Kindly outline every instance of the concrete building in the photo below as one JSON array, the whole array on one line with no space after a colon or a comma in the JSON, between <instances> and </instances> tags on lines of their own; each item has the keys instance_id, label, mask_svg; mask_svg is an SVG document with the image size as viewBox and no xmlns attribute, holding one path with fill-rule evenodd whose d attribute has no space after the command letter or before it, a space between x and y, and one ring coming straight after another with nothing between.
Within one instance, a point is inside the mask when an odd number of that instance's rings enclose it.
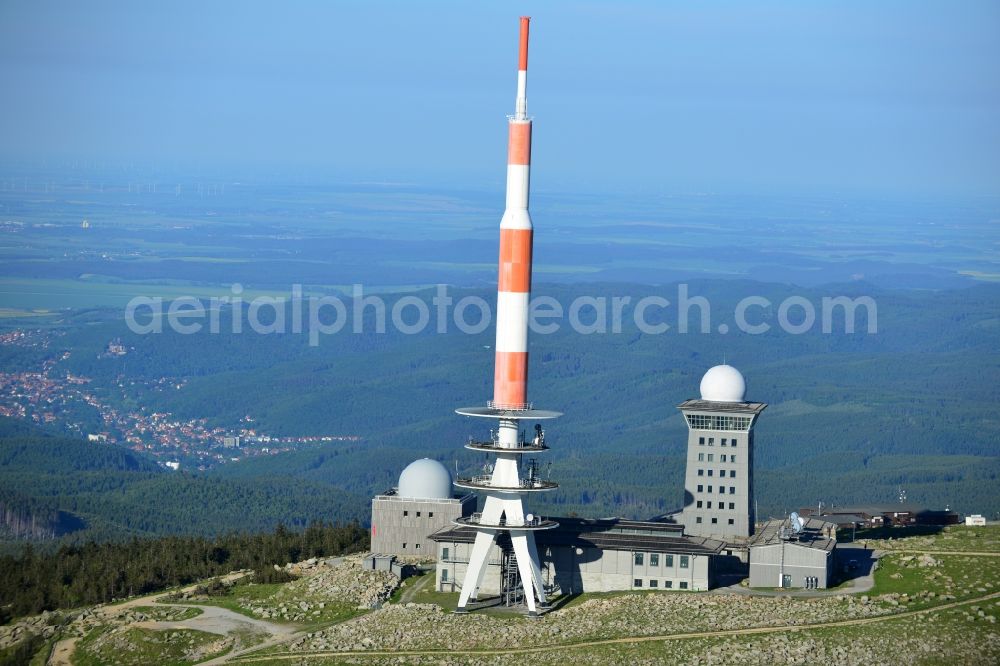
<instances>
[{"instance_id":1,"label":"concrete building","mask_svg":"<svg viewBox=\"0 0 1000 666\"><path fill-rule=\"evenodd\" d=\"M836 546L836 525L814 518L809 518L799 532L795 533L786 520L769 521L749 542L750 571L749 582L751 587L807 588L814 589L828 587L834 568L834 554Z\"/></svg>"},{"instance_id":2,"label":"concrete building","mask_svg":"<svg viewBox=\"0 0 1000 666\"><path fill-rule=\"evenodd\" d=\"M547 594L567 594L646 589L671 590L707 590L714 586L713 561L725 545L720 541L683 535L683 527L666 523L609 519L592 520L560 517L554 519L559 527L535 533L544 588ZM460 591L476 532L468 526L449 526L430 536L437 546L436 590L449 592ZM490 550L480 592L493 595L501 591L501 579L510 568L503 555L510 547L502 541L510 538L503 534Z\"/></svg>"},{"instance_id":3,"label":"concrete building","mask_svg":"<svg viewBox=\"0 0 1000 666\"><path fill-rule=\"evenodd\" d=\"M965 517L965 526L986 526L986 520L984 516L980 514L973 514Z\"/></svg>"},{"instance_id":4,"label":"concrete building","mask_svg":"<svg viewBox=\"0 0 1000 666\"><path fill-rule=\"evenodd\" d=\"M425 458L412 463L404 469L400 476L398 486L374 497L372 501L371 550L376 553L417 556L429 558L435 557L434 543L428 536L458 518L471 515L475 509L476 501L473 494L453 496L451 474L440 462Z\"/></svg>"},{"instance_id":5,"label":"concrete building","mask_svg":"<svg viewBox=\"0 0 1000 666\"><path fill-rule=\"evenodd\" d=\"M753 429L759 414L766 408L767 404L745 401L746 382L738 370L728 365L720 365L709 369L702 379L700 387L701 399L690 399L678 405L689 428L683 509L676 518L684 526L686 534L721 540L731 545L742 546L754 532L755 516L753 471L754 444Z\"/></svg>"}]
</instances>

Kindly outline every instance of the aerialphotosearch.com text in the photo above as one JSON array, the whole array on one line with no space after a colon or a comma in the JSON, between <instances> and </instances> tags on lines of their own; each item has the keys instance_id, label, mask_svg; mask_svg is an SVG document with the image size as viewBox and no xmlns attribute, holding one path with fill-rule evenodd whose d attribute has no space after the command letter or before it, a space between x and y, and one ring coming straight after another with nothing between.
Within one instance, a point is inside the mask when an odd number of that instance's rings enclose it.
<instances>
[{"instance_id":1,"label":"aerialphotosearch.com text","mask_svg":"<svg viewBox=\"0 0 1000 666\"><path fill-rule=\"evenodd\" d=\"M219 333L223 330L222 310L228 309L225 325L227 332L240 333L248 330L258 334L306 334L311 347L319 345L322 337L342 333L386 333L390 325L398 333L414 335L427 332L429 327L441 335L454 329L467 334L480 334L493 323L493 305L480 296L466 295L457 299L449 294L449 285L438 285L429 299L412 294L366 294L363 285L354 284L350 296L304 295L301 285L293 285L289 296L258 295L247 300L242 285L234 283L226 295L198 298L192 296L170 299L147 296L134 297L126 306L125 318L130 331L139 334L161 333L166 329L180 334ZM734 330L755 336L776 329L794 336L818 330L823 333L877 333L877 304L871 296L824 296L812 300L796 294L775 302L759 294L743 297L722 322L713 326L713 310L708 297L691 294L687 284L679 283L673 300L662 295L632 296L576 296L567 305L548 295L531 298L527 326L533 334L550 335L567 326L578 334L616 334L631 330L650 335L675 333L727 334Z\"/></svg>"}]
</instances>

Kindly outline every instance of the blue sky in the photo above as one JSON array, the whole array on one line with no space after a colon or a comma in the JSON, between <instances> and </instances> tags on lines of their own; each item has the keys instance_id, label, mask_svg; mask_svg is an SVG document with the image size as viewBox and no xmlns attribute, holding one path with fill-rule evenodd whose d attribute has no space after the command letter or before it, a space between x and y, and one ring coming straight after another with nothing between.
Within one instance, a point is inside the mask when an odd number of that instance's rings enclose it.
<instances>
[{"instance_id":1,"label":"blue sky","mask_svg":"<svg viewBox=\"0 0 1000 666\"><path fill-rule=\"evenodd\" d=\"M533 15L528 107L535 116L535 186L566 190L885 192L895 194L1000 194L1000 2L656 2L612 3L166 2L49 2L5 0L0 6L0 160L81 160L328 173L367 179L476 187L503 180L505 117L513 103L518 15Z\"/></svg>"}]
</instances>

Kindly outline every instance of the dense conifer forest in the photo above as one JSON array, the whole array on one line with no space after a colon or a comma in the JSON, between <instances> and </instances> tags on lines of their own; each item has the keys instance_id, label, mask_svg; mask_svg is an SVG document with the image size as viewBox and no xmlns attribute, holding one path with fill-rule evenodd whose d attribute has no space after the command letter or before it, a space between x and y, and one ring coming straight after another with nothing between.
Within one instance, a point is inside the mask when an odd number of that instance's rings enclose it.
<instances>
[{"instance_id":1,"label":"dense conifer forest","mask_svg":"<svg viewBox=\"0 0 1000 666\"><path fill-rule=\"evenodd\" d=\"M292 530L280 525L272 532L252 534L235 533L213 538L195 537L164 537L152 539L135 539L122 543L110 542L63 546L53 552L42 553L27 545L19 555L0 556L0 624L12 618L51 610L97 604L131 596L150 593L239 569L254 569L264 579L273 572L270 565L364 550L368 544L368 532L356 524L344 525L314 523L301 530Z\"/></svg>"}]
</instances>

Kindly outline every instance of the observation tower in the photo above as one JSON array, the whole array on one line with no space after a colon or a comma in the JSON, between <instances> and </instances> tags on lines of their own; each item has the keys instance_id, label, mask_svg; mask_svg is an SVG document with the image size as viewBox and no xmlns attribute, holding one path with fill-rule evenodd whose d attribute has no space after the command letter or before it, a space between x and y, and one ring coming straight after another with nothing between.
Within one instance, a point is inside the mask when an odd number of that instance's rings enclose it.
<instances>
[{"instance_id":1,"label":"observation tower","mask_svg":"<svg viewBox=\"0 0 1000 666\"><path fill-rule=\"evenodd\" d=\"M535 409L527 397L528 356L528 321L532 263L533 226L528 210L532 120L527 114L526 94L529 17L521 17L515 114L508 116L509 124L506 206L501 222L496 327L495 366L493 399L483 407L466 407L455 410L461 415L497 421L488 441L469 441L465 448L496 456L483 475L456 479L454 485L486 495L482 512L456 519L454 524L475 528L476 534L456 612L466 612L467 603L476 599L487 567L490 550L496 542L501 548L501 596L508 605L523 602L532 616L547 604L533 532L557 527L557 523L525 512L524 495L556 489L557 484L539 478L535 459L524 460L525 454L540 454L548 449L541 425L536 423L533 436L526 438L520 424L522 420L539 421L562 416L559 412Z\"/></svg>"}]
</instances>

